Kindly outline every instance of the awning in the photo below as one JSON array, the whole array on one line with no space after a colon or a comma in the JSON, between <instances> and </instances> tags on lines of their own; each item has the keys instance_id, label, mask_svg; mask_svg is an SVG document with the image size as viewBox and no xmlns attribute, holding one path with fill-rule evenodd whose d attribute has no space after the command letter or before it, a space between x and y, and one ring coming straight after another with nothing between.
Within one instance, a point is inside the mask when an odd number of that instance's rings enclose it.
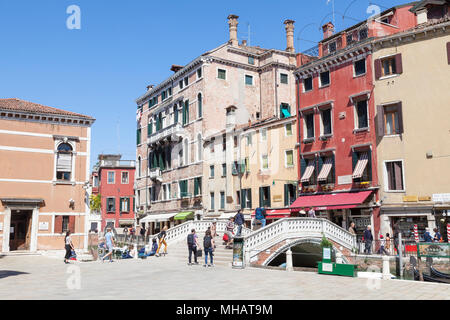
<instances>
[{"instance_id":1,"label":"awning","mask_svg":"<svg viewBox=\"0 0 450 320\"><path fill-rule=\"evenodd\" d=\"M125 225L130 225L130 224L134 225L135 220L131 219L122 219L124 220L119 220L119 224L120 226Z\"/></svg>"},{"instance_id":2,"label":"awning","mask_svg":"<svg viewBox=\"0 0 450 320\"><path fill-rule=\"evenodd\" d=\"M231 217L235 217L237 213L238 212L228 212L226 213L222 213L219 218L220 219L230 219Z\"/></svg>"},{"instance_id":3,"label":"awning","mask_svg":"<svg viewBox=\"0 0 450 320\"><path fill-rule=\"evenodd\" d=\"M363 191L359 192L339 193L325 195L305 196L300 197L292 204L291 209L293 211L299 211L303 208L309 208L314 207L316 211L330 210L337 209L347 209L354 208L361 204L371 195L372 191Z\"/></svg>"},{"instance_id":4,"label":"awning","mask_svg":"<svg viewBox=\"0 0 450 320\"><path fill-rule=\"evenodd\" d=\"M285 109L280 110L282 111L284 117L288 118L292 116L291 115L289 111Z\"/></svg>"},{"instance_id":5,"label":"awning","mask_svg":"<svg viewBox=\"0 0 450 320\"><path fill-rule=\"evenodd\" d=\"M266 219L276 219L289 218L291 215L291 210L289 209L275 209L271 210L267 210L266 212L267 216ZM256 214L254 211L252 214L252 218L254 218Z\"/></svg>"},{"instance_id":6,"label":"awning","mask_svg":"<svg viewBox=\"0 0 450 320\"><path fill-rule=\"evenodd\" d=\"M327 180L332 168L332 158L327 158L322 168L318 177L318 181L323 181Z\"/></svg>"},{"instance_id":7,"label":"awning","mask_svg":"<svg viewBox=\"0 0 450 320\"><path fill-rule=\"evenodd\" d=\"M189 212L182 212L177 214L174 218L174 220L185 220L189 218L192 218L194 214L195 213L191 211Z\"/></svg>"},{"instance_id":8,"label":"awning","mask_svg":"<svg viewBox=\"0 0 450 320\"><path fill-rule=\"evenodd\" d=\"M301 182L308 182L310 179L314 171L315 167L315 161L313 160L309 160L308 165L301 179Z\"/></svg>"},{"instance_id":9,"label":"awning","mask_svg":"<svg viewBox=\"0 0 450 320\"><path fill-rule=\"evenodd\" d=\"M363 153L362 152L355 168L355 170L353 174L353 179L357 178L361 178L367 165L369 160L368 157L368 153L366 152Z\"/></svg>"},{"instance_id":10,"label":"awning","mask_svg":"<svg viewBox=\"0 0 450 320\"><path fill-rule=\"evenodd\" d=\"M178 213L169 213L167 214L160 214L148 215L139 221L140 223L155 222L159 222L168 221Z\"/></svg>"}]
</instances>

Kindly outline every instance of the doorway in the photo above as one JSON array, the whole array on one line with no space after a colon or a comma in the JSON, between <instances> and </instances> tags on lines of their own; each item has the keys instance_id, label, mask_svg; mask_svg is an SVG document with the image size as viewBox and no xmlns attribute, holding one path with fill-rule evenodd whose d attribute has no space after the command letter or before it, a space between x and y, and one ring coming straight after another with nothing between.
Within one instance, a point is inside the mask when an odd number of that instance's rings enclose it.
<instances>
[{"instance_id":1,"label":"doorway","mask_svg":"<svg viewBox=\"0 0 450 320\"><path fill-rule=\"evenodd\" d=\"M11 212L10 233L10 242L9 240L10 251L26 250L30 250L31 238L32 215L32 211L28 210L27 211L19 210L14 210Z\"/></svg>"}]
</instances>

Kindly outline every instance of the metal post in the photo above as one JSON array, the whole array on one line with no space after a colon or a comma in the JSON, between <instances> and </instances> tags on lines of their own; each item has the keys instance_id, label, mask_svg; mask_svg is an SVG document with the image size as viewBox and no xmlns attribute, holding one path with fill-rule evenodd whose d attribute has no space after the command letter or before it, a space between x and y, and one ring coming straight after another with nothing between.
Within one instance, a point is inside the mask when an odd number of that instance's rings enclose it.
<instances>
[{"instance_id":1,"label":"metal post","mask_svg":"<svg viewBox=\"0 0 450 320\"><path fill-rule=\"evenodd\" d=\"M400 231L398 234L398 246L399 262L400 274L400 278L403 278L403 249L402 244L403 246L402 239L402 234Z\"/></svg>"}]
</instances>

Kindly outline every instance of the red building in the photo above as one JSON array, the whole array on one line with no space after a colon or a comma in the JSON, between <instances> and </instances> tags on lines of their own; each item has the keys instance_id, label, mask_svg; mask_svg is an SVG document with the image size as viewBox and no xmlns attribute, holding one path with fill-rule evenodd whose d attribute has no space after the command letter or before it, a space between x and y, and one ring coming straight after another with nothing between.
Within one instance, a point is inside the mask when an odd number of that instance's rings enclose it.
<instances>
[{"instance_id":1,"label":"red building","mask_svg":"<svg viewBox=\"0 0 450 320\"><path fill-rule=\"evenodd\" d=\"M368 224L372 225L373 235L378 234L380 209L378 195L377 157L376 152L375 108L373 95L374 81L372 66L372 49L371 42L375 38L402 31L413 27L416 22L415 15L409 11L413 4L409 4L392 8L383 12L379 17L362 22L336 34L332 22L323 26L324 37L317 48L318 56L313 55L299 54L297 60L299 67L296 71L298 96L299 168L298 172L300 197L292 206L293 211L314 207L318 216L327 218L346 229L351 221L355 222L359 238Z\"/></svg>"},{"instance_id":2,"label":"red building","mask_svg":"<svg viewBox=\"0 0 450 320\"><path fill-rule=\"evenodd\" d=\"M117 229L126 227L130 228L134 226L135 222L134 201L134 189L135 167L135 161L129 160L130 161L121 160L121 155L99 155L98 159L99 161L92 174L92 195L101 195L101 230L104 231L107 226Z\"/></svg>"}]
</instances>

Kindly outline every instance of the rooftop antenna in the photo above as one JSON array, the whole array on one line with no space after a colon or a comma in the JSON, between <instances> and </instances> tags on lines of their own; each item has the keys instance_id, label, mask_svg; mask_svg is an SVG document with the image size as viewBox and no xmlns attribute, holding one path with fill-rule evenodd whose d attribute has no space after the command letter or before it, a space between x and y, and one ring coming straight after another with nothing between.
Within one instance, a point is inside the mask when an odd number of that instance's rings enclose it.
<instances>
[{"instance_id":1,"label":"rooftop antenna","mask_svg":"<svg viewBox=\"0 0 450 320\"><path fill-rule=\"evenodd\" d=\"M251 46L251 41L250 43L251 37L251 30L250 23L247 23L248 29L248 44L246 45Z\"/></svg>"},{"instance_id":2,"label":"rooftop antenna","mask_svg":"<svg viewBox=\"0 0 450 320\"><path fill-rule=\"evenodd\" d=\"M335 16L335 0L327 0L327 6L331 1L332 3L333 19L333 24L336 25Z\"/></svg>"},{"instance_id":3,"label":"rooftop antenna","mask_svg":"<svg viewBox=\"0 0 450 320\"><path fill-rule=\"evenodd\" d=\"M118 118L116 127L117 131L118 147L118 154L120 154L120 121Z\"/></svg>"}]
</instances>

